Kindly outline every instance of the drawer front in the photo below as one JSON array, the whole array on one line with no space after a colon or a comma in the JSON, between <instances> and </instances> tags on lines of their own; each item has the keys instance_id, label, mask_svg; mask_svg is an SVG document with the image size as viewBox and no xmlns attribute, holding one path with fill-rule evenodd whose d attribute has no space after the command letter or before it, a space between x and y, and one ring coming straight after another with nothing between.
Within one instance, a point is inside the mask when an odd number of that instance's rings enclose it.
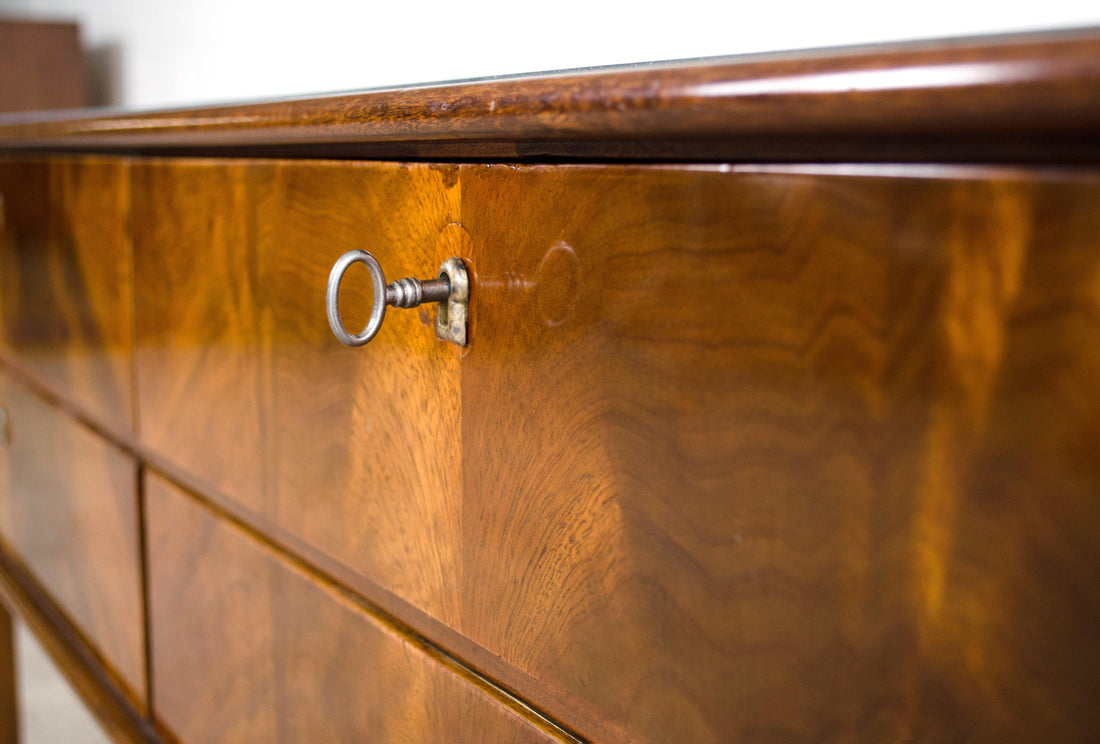
<instances>
[{"instance_id":1,"label":"drawer front","mask_svg":"<svg viewBox=\"0 0 1100 744\"><path fill-rule=\"evenodd\" d=\"M428 306L413 310L390 309L380 334L364 349L351 349L336 343L323 312L326 282L333 262L348 249L363 248L376 253L390 281L407 276L434 278L446 257L469 255L468 236L455 224L460 210L457 169L376 165L362 167L297 164L270 168L256 200L261 305L269 328L270 404L267 409L270 453L264 514L282 530L450 626L460 626L463 525L460 396L460 353L436 339ZM358 264L348 273L340 299L345 325L357 331L365 326L371 300L370 279Z\"/></svg>"},{"instance_id":2,"label":"drawer front","mask_svg":"<svg viewBox=\"0 0 1100 744\"><path fill-rule=\"evenodd\" d=\"M279 532L315 546L414 605L431 609L443 622L456 623L459 615L445 607L457 597L446 585L458 572L461 521L457 358L436 340L425 313L391 311L384 332L364 355L336 344L323 314L325 285L332 263L343 251L364 246L377 250L395 280L403 272L432 277L444 257L467 250L444 229L457 209L441 170L393 165L270 165L160 162L135 164L136 273L139 281L137 366L142 439L157 455L207 488L227 496ZM342 294L346 324L360 328L370 303L370 281L355 266Z\"/></svg>"},{"instance_id":3,"label":"drawer front","mask_svg":"<svg viewBox=\"0 0 1100 744\"><path fill-rule=\"evenodd\" d=\"M92 158L0 162L0 192L3 196L3 221L0 237L0 335L4 355L83 408L103 424L125 434L132 430L132 269L129 233L130 207L129 171L124 159Z\"/></svg>"},{"instance_id":4,"label":"drawer front","mask_svg":"<svg viewBox=\"0 0 1100 744\"><path fill-rule=\"evenodd\" d=\"M231 744L235 742L341 742L364 741L407 742L546 742L555 741L467 683L333 591L322 586L241 531L221 521L178 489L150 474L146 481L150 560L150 599L154 704L158 719L186 744Z\"/></svg>"},{"instance_id":5,"label":"drawer front","mask_svg":"<svg viewBox=\"0 0 1100 744\"><path fill-rule=\"evenodd\" d=\"M961 724L988 737L1100 728L1087 692L1100 682L1100 651L1091 638L1100 610L1090 599L1100 565L1096 423L1100 418L1099 291L1100 182L1094 177L968 170L898 173L733 172L725 168L435 166L331 163L165 164L143 165L147 187L149 252L186 262L181 285L147 283L149 298L139 356L142 426L162 455L256 515L255 523L380 602L387 602L489 673L594 739L668 741L787 738L947 736ZM448 254L465 258L473 274L471 345L464 352L435 341L427 311L391 311L378 337L363 349L347 350L330 337L323 309L324 283L333 260L351 247L373 250L390 277L431 275ZM349 277L342 301L349 328L362 324L364 276ZM141 359L164 350L197 361L148 366ZM193 196L167 198L183 183Z\"/></svg>"},{"instance_id":6,"label":"drawer front","mask_svg":"<svg viewBox=\"0 0 1100 744\"><path fill-rule=\"evenodd\" d=\"M125 454L28 392L6 376L0 374L0 403L8 418L5 452L7 479L0 508L0 535L95 649L137 706L145 706L145 647L138 528L137 467Z\"/></svg>"},{"instance_id":7,"label":"drawer front","mask_svg":"<svg viewBox=\"0 0 1100 744\"><path fill-rule=\"evenodd\" d=\"M651 741L951 739L962 729L977 739L1040 739L1100 732L1100 716L1085 692L1100 682L1100 604L1095 597L1100 564L1100 179L968 170L890 177L708 171L470 167L462 175L462 223L472 236L478 334L461 368L464 545L461 585L464 633L556 688L570 691L594 712Z\"/></svg>"}]
</instances>

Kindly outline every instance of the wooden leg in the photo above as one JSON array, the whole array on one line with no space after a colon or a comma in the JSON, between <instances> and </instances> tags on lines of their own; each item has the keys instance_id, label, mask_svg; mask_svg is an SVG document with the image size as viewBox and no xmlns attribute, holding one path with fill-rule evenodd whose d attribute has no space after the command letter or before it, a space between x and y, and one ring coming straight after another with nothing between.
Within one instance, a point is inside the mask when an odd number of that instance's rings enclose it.
<instances>
[{"instance_id":1,"label":"wooden leg","mask_svg":"<svg viewBox=\"0 0 1100 744\"><path fill-rule=\"evenodd\" d=\"M15 661L15 626L11 615L7 607L0 602L0 744L18 744L19 737L16 670Z\"/></svg>"}]
</instances>

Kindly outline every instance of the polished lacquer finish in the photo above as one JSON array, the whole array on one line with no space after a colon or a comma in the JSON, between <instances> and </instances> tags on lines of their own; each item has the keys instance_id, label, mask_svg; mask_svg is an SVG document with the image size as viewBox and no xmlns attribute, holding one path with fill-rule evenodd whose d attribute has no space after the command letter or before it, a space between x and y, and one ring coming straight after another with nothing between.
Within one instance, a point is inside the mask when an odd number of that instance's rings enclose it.
<instances>
[{"instance_id":1,"label":"polished lacquer finish","mask_svg":"<svg viewBox=\"0 0 1100 744\"><path fill-rule=\"evenodd\" d=\"M151 450L162 453L201 480L204 489L233 494L244 503L253 504L260 489L260 440L259 404L263 391L258 352L260 337L255 299L255 256L246 190L246 168L214 165L203 169L136 163L132 170L133 194L136 348L134 359L141 440Z\"/></svg>"},{"instance_id":2,"label":"polished lacquer finish","mask_svg":"<svg viewBox=\"0 0 1100 744\"><path fill-rule=\"evenodd\" d=\"M1095 731L1099 722L1086 692L1098 682L1097 602L1100 471L1097 443L1100 189L1097 178L941 171L938 176L910 178L661 170L469 168L460 178L464 225L472 237L478 335L462 367L464 526L478 537L464 544L464 633L625 730L624 739L665 741L949 739L962 730L978 738L1046 738L1061 730Z\"/></svg>"},{"instance_id":3,"label":"polished lacquer finish","mask_svg":"<svg viewBox=\"0 0 1100 744\"><path fill-rule=\"evenodd\" d=\"M138 524L136 464L130 457L32 394L6 375L0 375L0 403L8 418L8 442L3 445L7 479L0 486L0 543L5 551L17 555L85 637L136 708L144 707L146 695L145 648Z\"/></svg>"},{"instance_id":4,"label":"polished lacquer finish","mask_svg":"<svg viewBox=\"0 0 1100 744\"><path fill-rule=\"evenodd\" d=\"M491 159L640 159L679 161L803 161L964 160L1096 162L1100 155L1100 33L1090 30L698 60L395 88L300 100L150 112L69 112L53 116L16 114L0 117L0 149L57 148L141 153L374 158Z\"/></svg>"},{"instance_id":5,"label":"polished lacquer finish","mask_svg":"<svg viewBox=\"0 0 1100 744\"><path fill-rule=\"evenodd\" d=\"M131 432L133 422L131 364L133 312L133 289L130 232L130 175L125 159L92 157L53 159L49 161L17 160L0 163L0 193L4 205L0 235L0 351L7 361L32 375L86 411L102 425L123 436Z\"/></svg>"},{"instance_id":6,"label":"polished lacquer finish","mask_svg":"<svg viewBox=\"0 0 1100 744\"><path fill-rule=\"evenodd\" d=\"M138 283L162 312L143 321L139 359L164 357L163 367L140 366L144 432L176 432L179 441L148 442L156 457L202 484L209 473L252 474L206 492L217 504L551 713L582 735L602 740L718 740L756 735L821 738L836 730L861 739L948 735L960 726L991 736L1095 728L1088 695L1097 674L1090 629L1100 614L1087 589L1100 563L1090 537L1098 526L1090 497L1100 485L1091 439L1095 420L1095 241L1100 182L1092 176L966 170L906 173L738 172L721 169L220 163L143 163L140 180L237 184L235 220L195 220L241 236L241 245L165 231L155 212L139 231L155 237L179 284ZM322 308L327 269L336 257L358 244L404 273L422 274L452 252L465 258L473 276L473 328L468 351L437 342L428 314L400 313L362 351L347 350L331 334ZM168 379L177 391L217 390L223 420L165 392ZM342 302L349 312L370 310L368 278L349 277ZM172 198L182 215L229 203L202 193L198 203ZM183 258L219 245L217 256L253 256L254 263ZM249 302L208 305L220 285ZM203 436L183 436L173 419L202 423ZM1078 588L1053 598L1042 589L1056 580ZM233 441L255 430L258 447ZM1067 637L1079 651L1058 656Z\"/></svg>"},{"instance_id":7,"label":"polished lacquer finish","mask_svg":"<svg viewBox=\"0 0 1100 744\"><path fill-rule=\"evenodd\" d=\"M153 638L156 708L163 723L183 741L195 744L228 744L264 741L297 742L376 740L390 742L472 742L529 744L559 742L458 678L335 591L325 587L219 519L169 484L152 476L146 481L147 513L150 546L151 620L157 631Z\"/></svg>"}]
</instances>

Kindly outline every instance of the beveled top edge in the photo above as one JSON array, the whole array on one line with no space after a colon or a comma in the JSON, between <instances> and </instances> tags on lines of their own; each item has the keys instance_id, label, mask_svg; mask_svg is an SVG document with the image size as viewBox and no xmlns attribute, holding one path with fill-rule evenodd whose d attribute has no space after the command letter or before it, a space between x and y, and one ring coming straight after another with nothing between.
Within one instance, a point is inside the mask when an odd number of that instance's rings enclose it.
<instances>
[{"instance_id":1,"label":"beveled top edge","mask_svg":"<svg viewBox=\"0 0 1100 744\"><path fill-rule=\"evenodd\" d=\"M0 115L0 149L215 155L454 159L701 160L782 161L960 160L1097 161L1100 148L1100 28L656 63L440 83L243 104L141 112L91 110Z\"/></svg>"}]
</instances>

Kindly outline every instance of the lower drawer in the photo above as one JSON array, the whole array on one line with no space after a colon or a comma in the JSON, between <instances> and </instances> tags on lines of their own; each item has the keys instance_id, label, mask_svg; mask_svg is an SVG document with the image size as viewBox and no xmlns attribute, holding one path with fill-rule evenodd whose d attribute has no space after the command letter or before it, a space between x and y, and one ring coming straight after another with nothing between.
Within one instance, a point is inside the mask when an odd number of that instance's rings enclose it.
<instances>
[{"instance_id":1,"label":"lower drawer","mask_svg":"<svg viewBox=\"0 0 1100 744\"><path fill-rule=\"evenodd\" d=\"M144 665L145 639L142 612L136 464L125 454L58 410L45 403L6 376L0 375L0 403L8 420L2 457L5 467L0 470L0 532L4 541L47 591L102 658L135 703L143 707L146 696Z\"/></svg>"},{"instance_id":2,"label":"lower drawer","mask_svg":"<svg viewBox=\"0 0 1100 744\"><path fill-rule=\"evenodd\" d=\"M542 742L557 741L416 649L411 643L292 566L163 480L147 475L146 492L150 566L150 606L154 707L162 725L187 744L279 741L283 743L373 741L400 742Z\"/></svg>"}]
</instances>

